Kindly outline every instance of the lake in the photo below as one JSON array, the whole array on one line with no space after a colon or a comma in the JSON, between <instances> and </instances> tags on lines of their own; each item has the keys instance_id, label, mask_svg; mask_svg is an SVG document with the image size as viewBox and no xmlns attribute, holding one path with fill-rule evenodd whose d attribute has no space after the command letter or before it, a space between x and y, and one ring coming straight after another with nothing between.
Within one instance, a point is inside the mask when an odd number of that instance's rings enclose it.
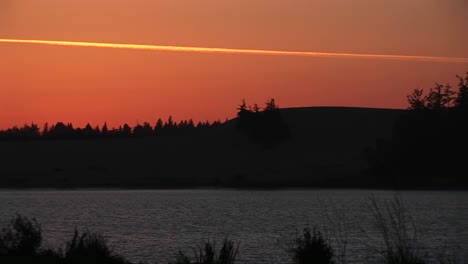
<instances>
[{"instance_id":1,"label":"lake","mask_svg":"<svg viewBox=\"0 0 468 264\"><path fill-rule=\"evenodd\" d=\"M346 233L347 241L347 259L349 263L356 263L374 258L377 254L370 247L380 241L372 226L372 215L369 206L369 195L373 194L379 201L392 198L394 193L390 191L364 190L69 190L65 191L45 190L18 191L14 190L2 190L0 194L0 221L3 227L16 213L38 220L42 226L45 246L63 247L72 236L75 227L100 232L104 235L116 252L133 261L143 261L163 263L174 260L179 250L192 254L192 248L203 243L206 239L214 239L219 242L227 236L240 243L237 263L288 263L288 257L284 250L284 243L293 239L297 230L301 231L304 227L318 225L337 237ZM421 234L420 238L425 251L432 257L445 250L458 256L462 263L468 263L468 191L402 191L401 195Z\"/></svg>"}]
</instances>

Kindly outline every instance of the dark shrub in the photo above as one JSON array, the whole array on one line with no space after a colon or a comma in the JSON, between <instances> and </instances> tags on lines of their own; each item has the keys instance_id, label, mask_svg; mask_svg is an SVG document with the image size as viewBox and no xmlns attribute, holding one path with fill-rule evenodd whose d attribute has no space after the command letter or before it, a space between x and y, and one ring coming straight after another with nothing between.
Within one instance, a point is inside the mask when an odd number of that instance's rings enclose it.
<instances>
[{"instance_id":1,"label":"dark shrub","mask_svg":"<svg viewBox=\"0 0 468 264\"><path fill-rule=\"evenodd\" d=\"M238 248L232 240L226 238L223 240L223 244L218 254L216 252L216 247L215 243L210 241L206 241L203 247L199 247L194 253L194 261L188 256L180 251L176 259L177 260L171 264L234 264L238 252Z\"/></svg>"},{"instance_id":2,"label":"dark shrub","mask_svg":"<svg viewBox=\"0 0 468 264\"><path fill-rule=\"evenodd\" d=\"M36 219L29 220L29 219L20 215L18 215L11 220L7 227L3 228L0 233L0 256L32 256L36 255L42 241L41 227L40 226Z\"/></svg>"},{"instance_id":3,"label":"dark shrub","mask_svg":"<svg viewBox=\"0 0 468 264\"><path fill-rule=\"evenodd\" d=\"M75 227L75 231L73 237L70 242L67 243L65 253L65 263L75 264L82 263L92 263L111 264L129 263L121 257L112 253L107 244L106 240L100 234L96 233L92 233L88 231L81 233Z\"/></svg>"},{"instance_id":4,"label":"dark shrub","mask_svg":"<svg viewBox=\"0 0 468 264\"><path fill-rule=\"evenodd\" d=\"M295 239L293 244L288 248L288 252L290 253L293 263L302 264L333 264L334 251L327 240L326 240L318 229L314 227L312 233L309 228L305 228L302 235L298 235Z\"/></svg>"}]
</instances>

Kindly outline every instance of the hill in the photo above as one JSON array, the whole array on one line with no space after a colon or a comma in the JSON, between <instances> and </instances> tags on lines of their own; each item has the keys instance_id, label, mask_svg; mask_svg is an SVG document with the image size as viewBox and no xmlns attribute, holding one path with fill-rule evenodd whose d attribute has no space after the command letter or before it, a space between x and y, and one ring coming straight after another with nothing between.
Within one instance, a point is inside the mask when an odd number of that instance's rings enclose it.
<instances>
[{"instance_id":1,"label":"hill","mask_svg":"<svg viewBox=\"0 0 468 264\"><path fill-rule=\"evenodd\" d=\"M390 137L395 120L404 110L342 107L311 107L309 108L289 108L281 109L281 114L291 130L291 139L283 142L273 148L267 149L250 142L236 128L236 119L230 120L219 127L187 135L170 135L142 138L120 138L108 139L0 142L0 152L2 163L0 167L0 188L77 188L81 187L150 188L193 187L201 186L274 188L281 187L362 187L360 176L366 165L363 153L365 148L374 144L377 139L385 139Z\"/></svg>"}]
</instances>

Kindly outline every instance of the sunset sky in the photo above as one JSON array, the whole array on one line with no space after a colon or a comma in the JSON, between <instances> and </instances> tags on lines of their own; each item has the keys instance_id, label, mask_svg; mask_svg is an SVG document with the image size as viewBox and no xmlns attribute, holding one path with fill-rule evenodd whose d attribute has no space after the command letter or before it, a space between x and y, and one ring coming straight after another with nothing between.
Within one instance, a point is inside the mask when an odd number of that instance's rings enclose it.
<instances>
[{"instance_id":1,"label":"sunset sky","mask_svg":"<svg viewBox=\"0 0 468 264\"><path fill-rule=\"evenodd\" d=\"M202 53L59 46L13 43L0 43L0 129L32 122L40 123L71 122L77 126L107 123L111 126L148 121L154 124L159 116L166 120L170 114L175 119L214 120L234 117L237 106L244 97L248 103L262 103L274 97L281 107L320 106L347 106L397 108L406 108L406 96L413 88L431 88L435 82L457 84L456 75L464 75L468 70L468 63L378 59L292 56L286 55ZM24 39L223 48L424 56L468 58L468 21L467 17L468 1L464 0L251 0L26 0L0 0L0 39Z\"/></svg>"}]
</instances>

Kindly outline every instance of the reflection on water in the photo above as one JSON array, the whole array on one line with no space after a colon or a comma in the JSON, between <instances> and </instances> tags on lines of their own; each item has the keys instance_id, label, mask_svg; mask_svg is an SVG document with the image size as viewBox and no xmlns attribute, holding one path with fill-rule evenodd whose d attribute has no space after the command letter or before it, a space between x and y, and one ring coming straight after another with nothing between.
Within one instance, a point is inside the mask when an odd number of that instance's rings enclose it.
<instances>
[{"instance_id":1,"label":"reflection on water","mask_svg":"<svg viewBox=\"0 0 468 264\"><path fill-rule=\"evenodd\" d=\"M369 194L373 194L378 198L392 199L393 192L387 191L349 190L289 190L285 191L185 190L173 190L123 191L110 190L106 191L0 191L0 221L4 224L17 213L31 218L36 217L42 225L46 245L55 247L62 246L72 235L75 226L103 233L110 242L115 251L134 261L155 261L163 263L173 259L180 249L191 254L191 248L207 239L222 239L227 235L240 243L239 263L286 263L288 259L278 242L293 236L296 230L317 224L330 227L327 215L338 221L334 215L344 213L346 217L348 240L348 261L353 262L367 258L370 254L374 255L365 244L365 237L362 230L369 230L370 212L367 206ZM468 230L468 192L424 191L409 191L401 193L423 234L423 239L431 254L444 248L456 251L461 258L468 259Z\"/></svg>"}]
</instances>

